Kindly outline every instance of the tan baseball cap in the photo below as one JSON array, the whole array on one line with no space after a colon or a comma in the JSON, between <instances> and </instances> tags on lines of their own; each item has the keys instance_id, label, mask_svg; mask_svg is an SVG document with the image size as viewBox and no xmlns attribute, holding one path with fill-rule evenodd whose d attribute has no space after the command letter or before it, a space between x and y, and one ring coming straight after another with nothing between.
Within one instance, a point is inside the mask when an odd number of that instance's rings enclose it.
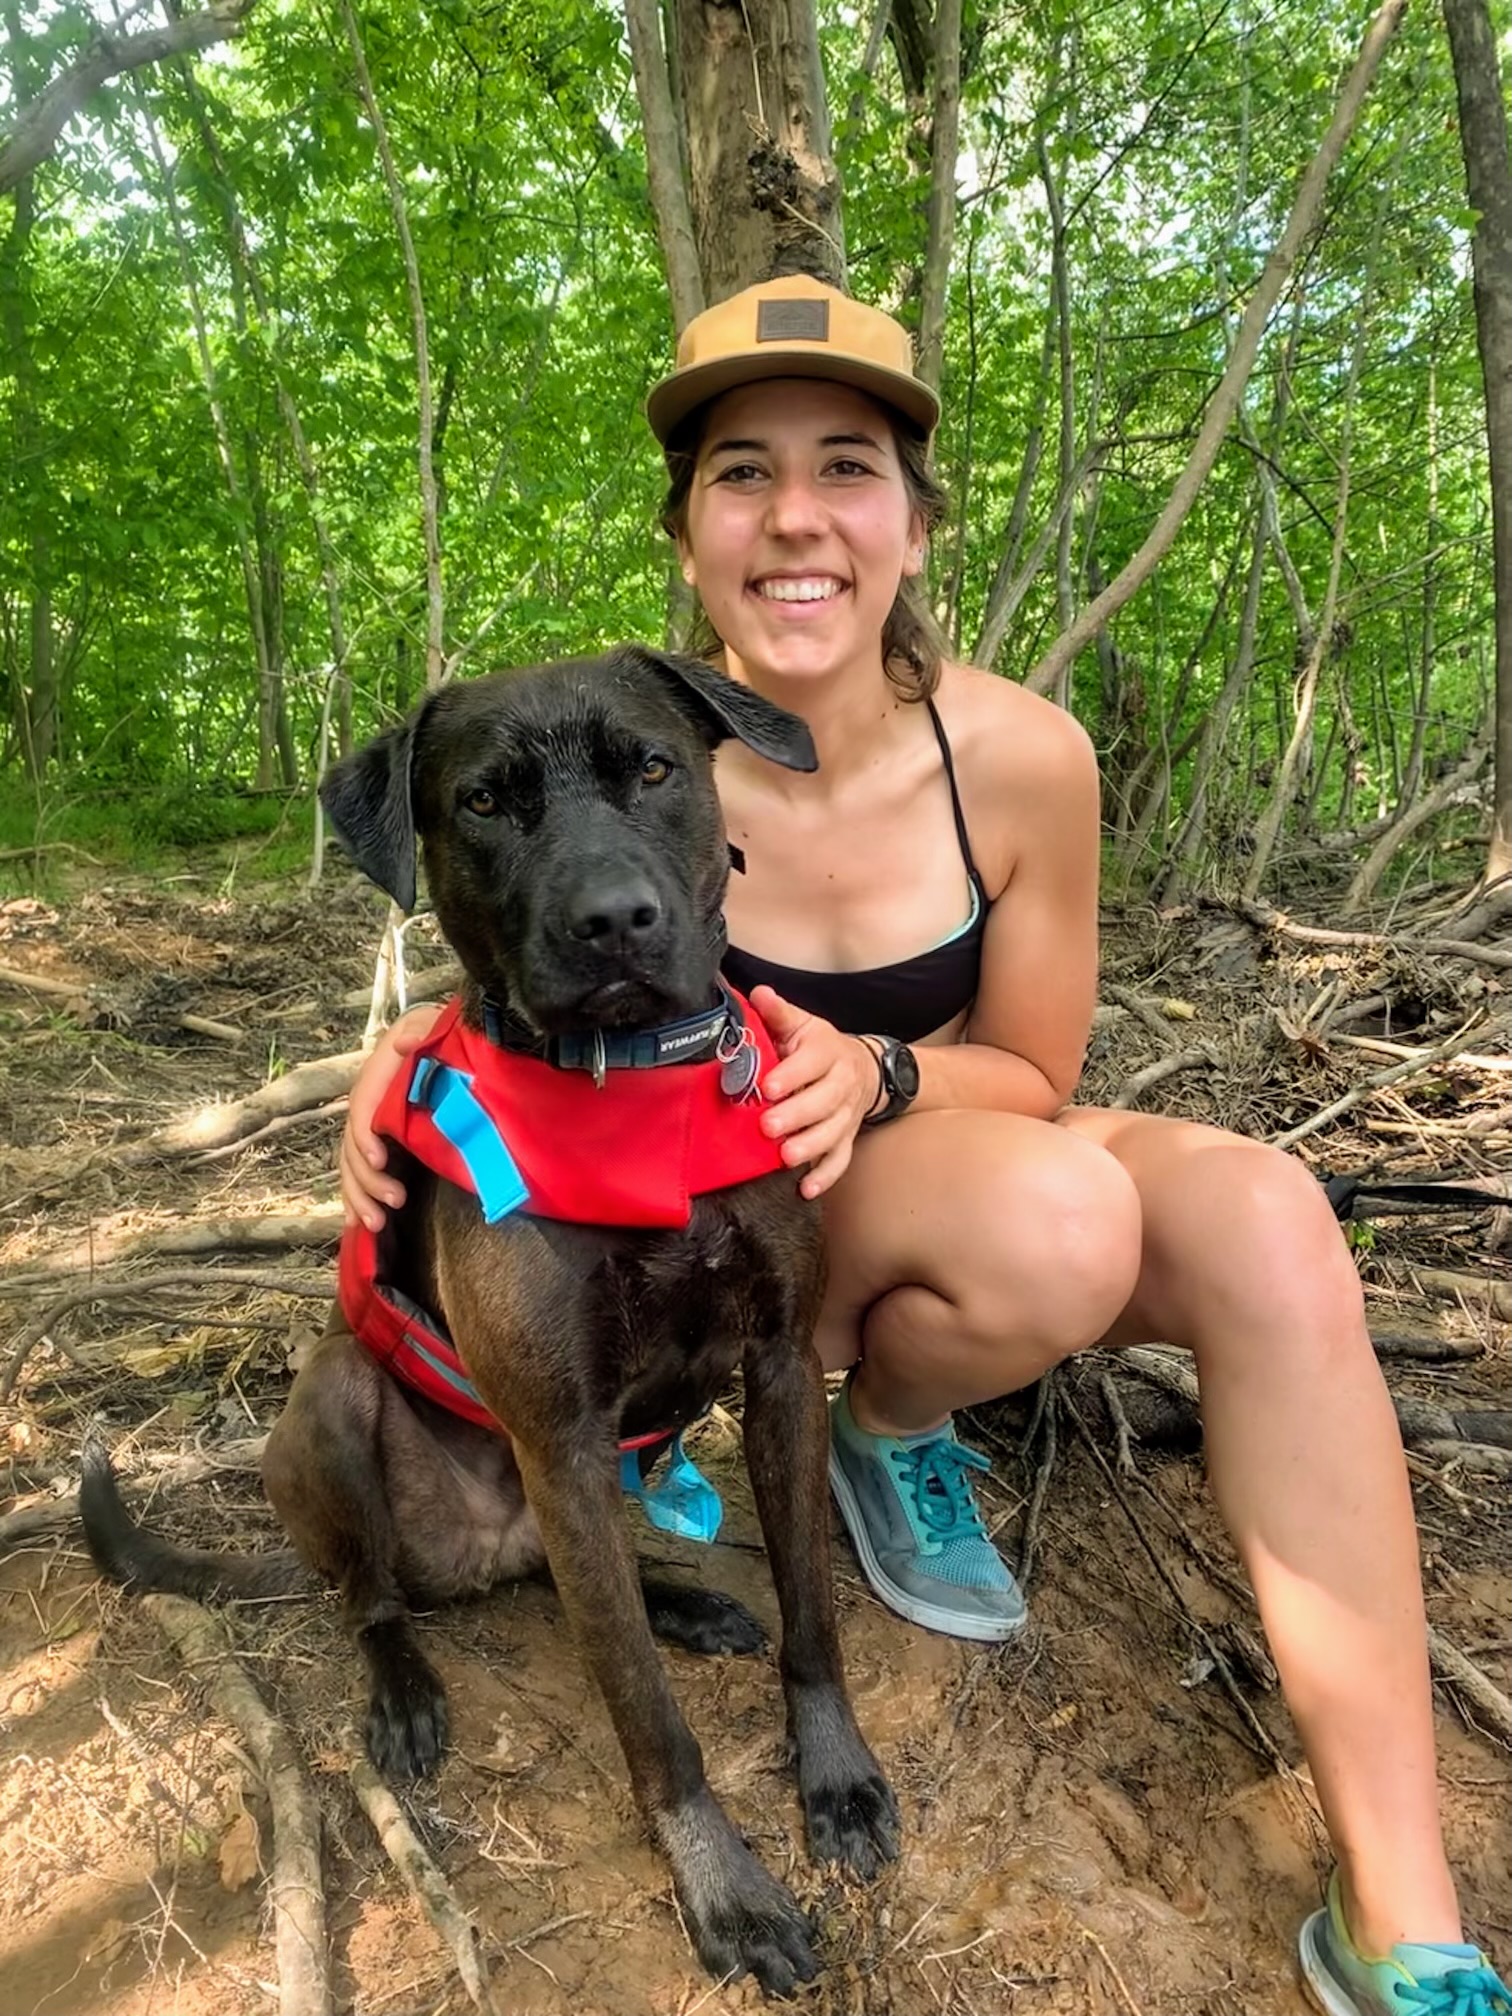
<instances>
[{"instance_id":1,"label":"tan baseball cap","mask_svg":"<svg viewBox=\"0 0 1512 2016\"><path fill-rule=\"evenodd\" d=\"M732 389L769 378L795 377L831 380L855 387L892 408L913 431L927 439L939 421L940 403L935 393L915 375L910 335L897 321L813 278L799 274L759 283L705 311L688 324L678 344L676 370L651 390L646 410L653 433L664 447L679 424L698 407Z\"/></svg>"}]
</instances>

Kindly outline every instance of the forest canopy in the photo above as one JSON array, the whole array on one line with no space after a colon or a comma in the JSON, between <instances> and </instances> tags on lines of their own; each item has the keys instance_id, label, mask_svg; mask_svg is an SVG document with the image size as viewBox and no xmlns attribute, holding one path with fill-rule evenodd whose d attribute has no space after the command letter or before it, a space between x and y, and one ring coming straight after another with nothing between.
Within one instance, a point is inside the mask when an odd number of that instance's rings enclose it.
<instances>
[{"instance_id":1,"label":"forest canopy","mask_svg":"<svg viewBox=\"0 0 1512 2016\"><path fill-rule=\"evenodd\" d=\"M42 836L84 791L192 809L233 789L307 790L322 753L404 708L439 665L461 673L663 635L679 621L658 514L662 475L641 402L672 356L674 328L625 17L602 0L304 7L277 0L202 15L4 0L0 119L0 638L6 695L0 757L21 839ZM953 504L932 551L932 594L958 653L1020 679L1141 545L1186 462L1242 315L1361 43L1362 15L1332 4L1009 7L968 0L952 44L959 99L944 272L930 209L951 1L868 10L817 0L828 143L844 198L821 250L855 292L917 324L941 286L939 469ZM1164 893L1229 874L1284 786L1286 832L1302 851L1335 830L1368 834L1436 788L1467 842L1484 835L1495 644L1486 425L1454 69L1441 15L1418 7L1401 21L1267 326L1240 406L1173 548L1061 684L1103 758L1109 831L1129 882ZM437 527L429 586L416 451L423 392ZM755 9L776 36L793 10Z\"/></svg>"}]
</instances>

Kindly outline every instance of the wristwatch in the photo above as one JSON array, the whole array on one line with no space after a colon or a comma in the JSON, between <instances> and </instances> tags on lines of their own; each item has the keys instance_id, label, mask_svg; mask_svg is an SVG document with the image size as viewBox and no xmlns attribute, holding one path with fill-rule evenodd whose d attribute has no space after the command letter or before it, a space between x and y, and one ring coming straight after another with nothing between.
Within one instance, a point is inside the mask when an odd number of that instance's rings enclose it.
<instances>
[{"instance_id":1,"label":"wristwatch","mask_svg":"<svg viewBox=\"0 0 1512 2016\"><path fill-rule=\"evenodd\" d=\"M863 1125L877 1126L894 1119L906 1111L918 1094L920 1083L919 1067L913 1050L897 1039L884 1036L871 1036L866 1039L869 1045L875 1045L882 1092L887 1096L880 1110L867 1116Z\"/></svg>"}]
</instances>

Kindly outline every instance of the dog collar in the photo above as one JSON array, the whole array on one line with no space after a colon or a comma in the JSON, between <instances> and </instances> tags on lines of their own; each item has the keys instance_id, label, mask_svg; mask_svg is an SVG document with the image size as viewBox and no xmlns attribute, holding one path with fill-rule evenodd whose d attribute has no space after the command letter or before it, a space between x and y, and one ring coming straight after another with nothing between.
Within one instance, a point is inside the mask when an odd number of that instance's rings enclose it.
<instances>
[{"instance_id":1,"label":"dog collar","mask_svg":"<svg viewBox=\"0 0 1512 2016\"><path fill-rule=\"evenodd\" d=\"M711 1008L647 1031L597 1031L521 1039L516 1033L520 1025L499 1002L485 995L481 1003L484 1034L497 1048L540 1058L558 1069L588 1071L601 1089L609 1070L642 1069L719 1060L735 1063L749 1055L754 1065L756 1052L746 1043L746 1022L740 1003L723 981L718 981L719 999Z\"/></svg>"}]
</instances>

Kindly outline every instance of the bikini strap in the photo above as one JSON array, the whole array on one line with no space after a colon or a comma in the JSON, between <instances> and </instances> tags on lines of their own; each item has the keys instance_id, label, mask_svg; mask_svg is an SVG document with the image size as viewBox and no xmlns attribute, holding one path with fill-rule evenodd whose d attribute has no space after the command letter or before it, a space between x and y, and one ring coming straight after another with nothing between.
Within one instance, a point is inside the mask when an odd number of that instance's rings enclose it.
<instances>
[{"instance_id":1,"label":"bikini strap","mask_svg":"<svg viewBox=\"0 0 1512 2016\"><path fill-rule=\"evenodd\" d=\"M940 716L932 698L926 698L925 703L940 751L943 765L951 796L953 816L962 858L970 880L982 888L981 878L974 860L956 778L950 745Z\"/></svg>"}]
</instances>

